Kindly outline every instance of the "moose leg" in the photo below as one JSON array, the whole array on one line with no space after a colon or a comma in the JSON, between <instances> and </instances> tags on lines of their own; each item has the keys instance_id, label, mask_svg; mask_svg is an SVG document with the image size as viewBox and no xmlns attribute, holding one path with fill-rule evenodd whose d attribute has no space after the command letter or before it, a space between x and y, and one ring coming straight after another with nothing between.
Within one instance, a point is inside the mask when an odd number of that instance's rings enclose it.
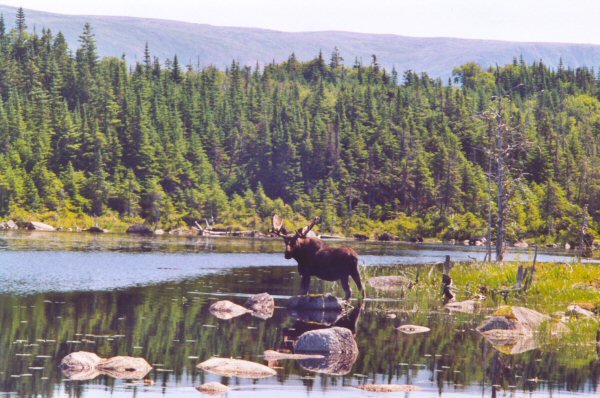
<instances>
[{"instance_id":1,"label":"moose leg","mask_svg":"<svg viewBox=\"0 0 600 398\"><path fill-rule=\"evenodd\" d=\"M352 294L351 290L349 286L349 276L347 275L343 277L340 280L342 287L345 293L345 300L347 301L351 298Z\"/></svg>"},{"instance_id":2,"label":"moose leg","mask_svg":"<svg viewBox=\"0 0 600 398\"><path fill-rule=\"evenodd\" d=\"M361 292L362 298L366 298L366 293L362 284L359 272L357 271L359 270L356 270L351 273L352 278L356 284L359 291Z\"/></svg>"},{"instance_id":3,"label":"moose leg","mask_svg":"<svg viewBox=\"0 0 600 398\"><path fill-rule=\"evenodd\" d=\"M311 278L310 274L305 274L307 275L302 275L301 282L300 296L301 295L307 295L309 291L310 282L310 278Z\"/></svg>"}]
</instances>

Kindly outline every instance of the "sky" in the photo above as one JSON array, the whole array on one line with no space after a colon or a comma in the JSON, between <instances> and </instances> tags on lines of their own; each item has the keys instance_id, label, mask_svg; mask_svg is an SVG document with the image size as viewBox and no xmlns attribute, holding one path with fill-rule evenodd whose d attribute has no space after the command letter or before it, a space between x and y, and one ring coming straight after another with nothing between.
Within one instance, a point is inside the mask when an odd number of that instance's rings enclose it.
<instances>
[{"instance_id":1,"label":"sky","mask_svg":"<svg viewBox=\"0 0 600 398\"><path fill-rule=\"evenodd\" d=\"M112 15L167 19L223 26L255 27L292 32L334 30L425 37L456 37L460 38L600 44L600 1L594 0L394 0L168 0L0 0L0 4L64 14Z\"/></svg>"}]
</instances>

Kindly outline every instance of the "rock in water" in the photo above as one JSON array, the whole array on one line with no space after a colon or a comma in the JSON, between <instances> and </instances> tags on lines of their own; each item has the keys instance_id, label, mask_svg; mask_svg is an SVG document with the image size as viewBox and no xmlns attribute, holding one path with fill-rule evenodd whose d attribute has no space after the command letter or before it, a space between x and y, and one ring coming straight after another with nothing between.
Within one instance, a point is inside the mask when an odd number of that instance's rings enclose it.
<instances>
[{"instance_id":1,"label":"rock in water","mask_svg":"<svg viewBox=\"0 0 600 398\"><path fill-rule=\"evenodd\" d=\"M141 379L153 368L142 358L138 358L123 356L119 356L108 359L104 359L92 352L78 351L70 354L63 358L60 366L63 371L63 374L73 380L89 380L94 378L101 374L108 375L115 378Z\"/></svg>"},{"instance_id":2,"label":"rock in water","mask_svg":"<svg viewBox=\"0 0 600 398\"><path fill-rule=\"evenodd\" d=\"M272 296L265 292L251 296L244 304L244 307L252 311L250 315L263 319L267 319L272 317L274 312L274 300Z\"/></svg>"},{"instance_id":3,"label":"rock in water","mask_svg":"<svg viewBox=\"0 0 600 398\"><path fill-rule=\"evenodd\" d=\"M288 309L311 310L329 310L342 312L343 308L342 300L330 294L325 295L312 295L292 296L289 300L287 306Z\"/></svg>"},{"instance_id":4,"label":"rock in water","mask_svg":"<svg viewBox=\"0 0 600 398\"><path fill-rule=\"evenodd\" d=\"M61 362L60 366L62 369L83 370L94 369L98 364L104 360L96 354L91 352L81 351L77 351L79 352L74 352L64 357Z\"/></svg>"},{"instance_id":5,"label":"rock in water","mask_svg":"<svg viewBox=\"0 0 600 398\"><path fill-rule=\"evenodd\" d=\"M95 366L96 368L104 374L120 379L126 378L131 379L142 379L152 368L145 359L137 357L121 356L117 356L104 360Z\"/></svg>"},{"instance_id":6,"label":"rock in water","mask_svg":"<svg viewBox=\"0 0 600 398\"><path fill-rule=\"evenodd\" d=\"M358 348L353 336L352 332L348 329L340 327L333 327L331 328L314 330L303 333L299 338L294 347L294 353L308 353L331 354L349 353L358 352Z\"/></svg>"},{"instance_id":7,"label":"rock in water","mask_svg":"<svg viewBox=\"0 0 600 398\"><path fill-rule=\"evenodd\" d=\"M215 316L220 319L226 320L234 318L250 312L251 311L228 300L222 300L216 302L211 305L209 309L211 313Z\"/></svg>"},{"instance_id":8,"label":"rock in water","mask_svg":"<svg viewBox=\"0 0 600 398\"><path fill-rule=\"evenodd\" d=\"M40 231L55 231L54 227L44 223L33 221L25 223L25 227L26 229Z\"/></svg>"},{"instance_id":9,"label":"rock in water","mask_svg":"<svg viewBox=\"0 0 600 398\"><path fill-rule=\"evenodd\" d=\"M126 233L131 234L152 235L153 233L152 229L145 225L141 224L132 224L126 231Z\"/></svg>"},{"instance_id":10,"label":"rock in water","mask_svg":"<svg viewBox=\"0 0 600 398\"><path fill-rule=\"evenodd\" d=\"M270 377L276 375L276 371L264 365L244 360L225 358L211 358L197 365L198 368L221 376L230 377L234 376L242 378L261 378Z\"/></svg>"},{"instance_id":11,"label":"rock in water","mask_svg":"<svg viewBox=\"0 0 600 398\"><path fill-rule=\"evenodd\" d=\"M303 333L299 338L294 347L294 352L302 354L323 354L324 358L299 360L299 363L304 369L315 372L333 375L344 375L350 372L358 356L358 348L353 336L352 332L348 329L340 327L331 327L333 328L313 330Z\"/></svg>"},{"instance_id":12,"label":"rock in water","mask_svg":"<svg viewBox=\"0 0 600 398\"><path fill-rule=\"evenodd\" d=\"M366 384L368 385L356 386L355 388L370 392L403 392L418 391L422 390L418 387L413 385L407 385L387 384L389 385L381 384Z\"/></svg>"},{"instance_id":13,"label":"rock in water","mask_svg":"<svg viewBox=\"0 0 600 398\"><path fill-rule=\"evenodd\" d=\"M497 350L506 354L518 354L538 347L534 337L534 332L539 329L543 322L550 320L550 317L533 310L522 307L515 307L505 306L498 309L494 315L476 329L486 337L486 338Z\"/></svg>"},{"instance_id":14,"label":"rock in water","mask_svg":"<svg viewBox=\"0 0 600 398\"><path fill-rule=\"evenodd\" d=\"M423 326L413 325L405 324L407 325L401 325L396 329L406 334L415 334L428 332L431 330L428 328Z\"/></svg>"},{"instance_id":15,"label":"rock in water","mask_svg":"<svg viewBox=\"0 0 600 398\"><path fill-rule=\"evenodd\" d=\"M522 307L515 307L505 306L499 308L494 315L477 328L480 333L484 333L492 334L496 331L517 334L529 335L539 328L542 323L550 319L550 317L533 310Z\"/></svg>"},{"instance_id":16,"label":"rock in water","mask_svg":"<svg viewBox=\"0 0 600 398\"><path fill-rule=\"evenodd\" d=\"M197 390L202 393L215 396L224 394L230 391L230 387L227 386L217 382L209 382L196 387L196 391Z\"/></svg>"},{"instance_id":17,"label":"rock in water","mask_svg":"<svg viewBox=\"0 0 600 398\"><path fill-rule=\"evenodd\" d=\"M104 360L94 353L81 351L70 354L64 357L61 362L60 367L64 376L65 376L72 380L91 380L101 374L96 368L97 364Z\"/></svg>"}]
</instances>

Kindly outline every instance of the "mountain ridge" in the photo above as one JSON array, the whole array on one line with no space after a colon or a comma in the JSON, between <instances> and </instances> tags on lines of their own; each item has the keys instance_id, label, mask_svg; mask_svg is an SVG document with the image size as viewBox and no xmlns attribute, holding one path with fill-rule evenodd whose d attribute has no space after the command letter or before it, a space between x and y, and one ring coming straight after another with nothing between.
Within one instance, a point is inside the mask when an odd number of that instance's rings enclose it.
<instances>
[{"instance_id":1,"label":"mountain ridge","mask_svg":"<svg viewBox=\"0 0 600 398\"><path fill-rule=\"evenodd\" d=\"M71 15L25 9L26 21L29 27L48 28L54 32L62 31L72 49L78 47L78 38L86 22L90 22L96 37L98 51L101 56L125 56L130 65L142 60L146 41L152 56L158 57L163 62L177 54L180 64L202 67L209 65L225 68L234 60L248 66L285 61L293 52L299 60L310 60L322 51L326 60L336 46L339 50L346 66L351 66L358 60L370 65L372 54L376 55L379 64L389 70L394 66L399 73L409 70L428 73L432 77L446 79L451 76L453 67L469 62L476 62L485 68L510 63L516 58L522 57L528 63L541 60L548 66L556 68L562 58L563 66L574 68L582 66L593 67L600 65L600 45L579 43L533 42L516 42L486 39L469 39L446 37L415 37L390 34L372 34L333 30L305 32L286 32L262 28L230 27L171 20L120 16ZM13 26L17 8L0 4L0 11L9 27Z\"/></svg>"}]
</instances>

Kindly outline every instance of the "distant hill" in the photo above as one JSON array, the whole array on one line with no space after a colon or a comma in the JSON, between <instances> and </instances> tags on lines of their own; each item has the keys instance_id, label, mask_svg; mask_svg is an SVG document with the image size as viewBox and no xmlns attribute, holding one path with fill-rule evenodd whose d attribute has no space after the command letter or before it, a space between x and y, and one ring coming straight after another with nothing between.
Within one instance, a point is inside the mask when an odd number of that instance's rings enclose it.
<instances>
[{"instance_id":1,"label":"distant hill","mask_svg":"<svg viewBox=\"0 0 600 398\"><path fill-rule=\"evenodd\" d=\"M357 57L365 64L370 64L372 54L376 55L380 64L390 70L393 65L400 72L410 69L446 79L451 75L452 68L473 60L484 67L511 63L514 57L522 56L527 62L542 60L549 66L556 67L562 57L563 65L572 67L585 66L598 68L600 64L600 45L549 43L533 43L445 38L417 38L393 35L371 34L331 31L293 33L251 28L222 27L173 21L128 17L88 16L72 16L29 10L25 10L28 28L40 31L43 27L50 28L53 32L62 31L73 49L78 46L78 38L85 22L90 22L95 33L99 52L102 56L120 56L124 54L131 65L143 58L144 44L148 42L151 54L163 61L177 54L180 63L203 66L211 64L221 68L230 65L234 58L244 65L252 65L283 61L293 52L299 60L313 59L322 49L324 57L328 60L334 47L338 47L347 67L353 65ZM0 9L8 26L14 25L16 8L0 5Z\"/></svg>"}]
</instances>

